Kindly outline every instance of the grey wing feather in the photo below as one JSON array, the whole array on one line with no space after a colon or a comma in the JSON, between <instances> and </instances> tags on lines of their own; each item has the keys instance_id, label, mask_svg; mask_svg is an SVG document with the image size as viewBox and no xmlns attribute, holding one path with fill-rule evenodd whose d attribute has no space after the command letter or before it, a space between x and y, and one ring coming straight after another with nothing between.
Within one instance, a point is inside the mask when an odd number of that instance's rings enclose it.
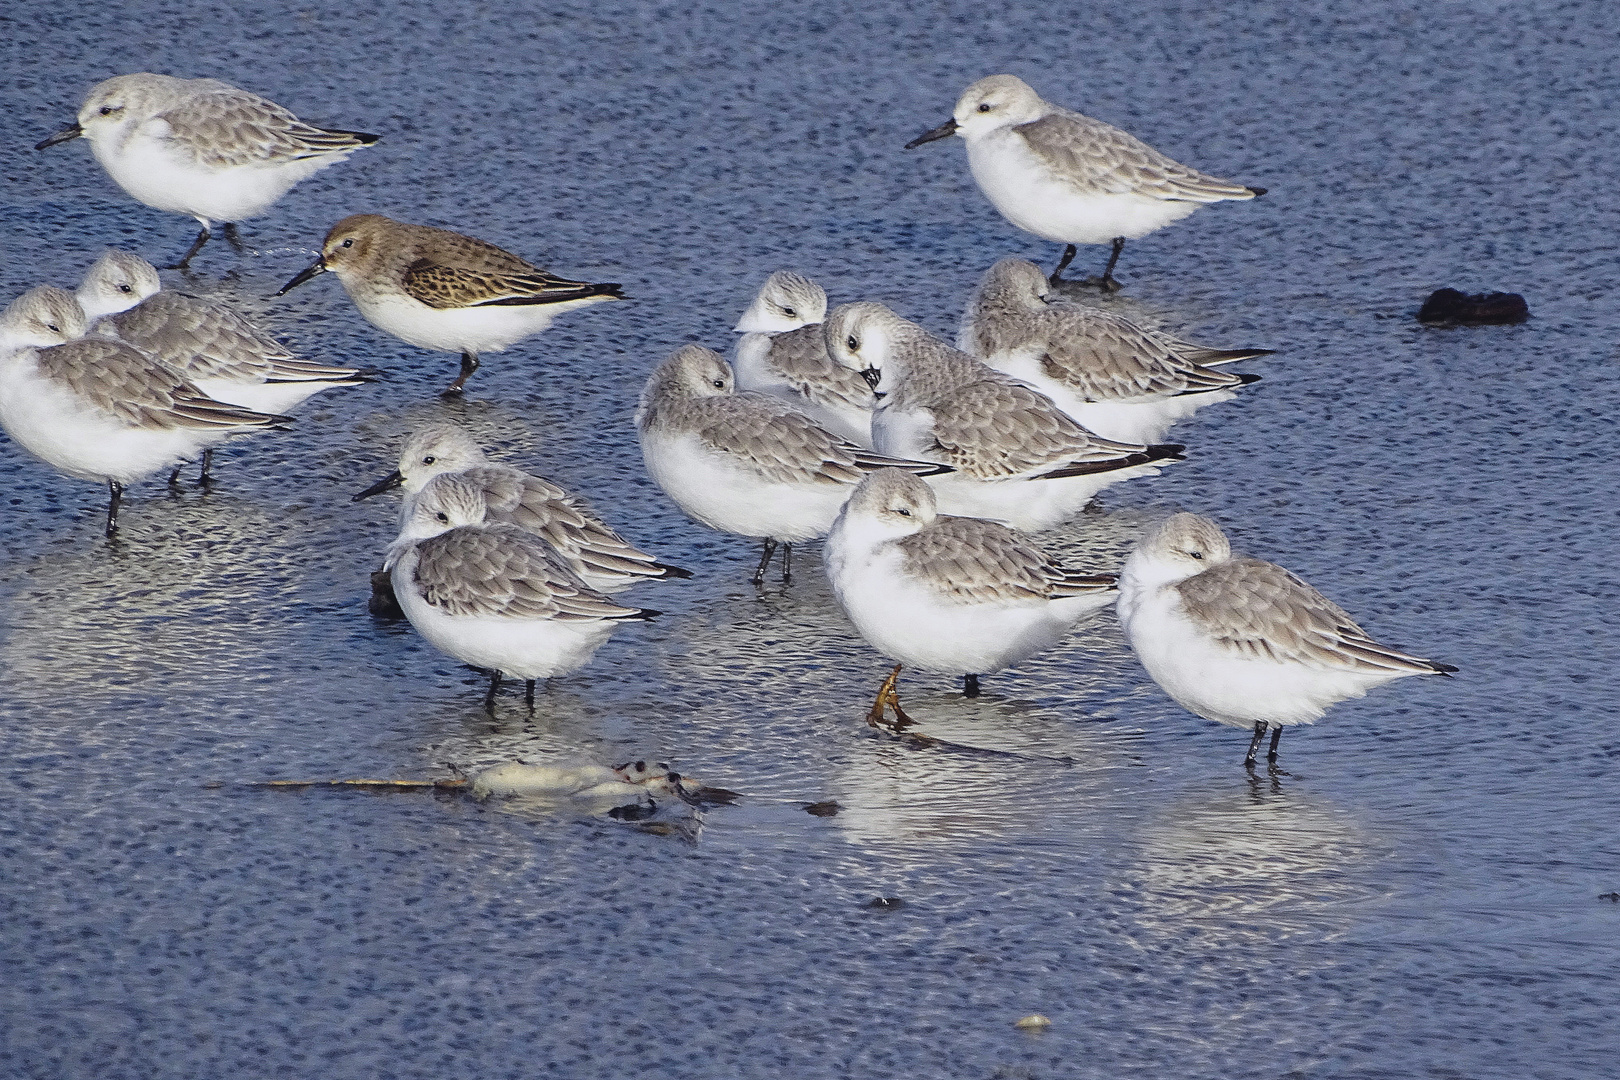
<instances>
[{"instance_id":1,"label":"grey wing feather","mask_svg":"<svg viewBox=\"0 0 1620 1080\"><path fill-rule=\"evenodd\" d=\"M938 451L949 465L976 479L1004 479L1073 464L1103 464L1143 453L1144 446L1107 440L1086 430L1055 407L1049 399L1019 382L985 381L963 385L934 396L926 405L933 417L933 434Z\"/></svg>"},{"instance_id":2,"label":"grey wing feather","mask_svg":"<svg viewBox=\"0 0 1620 1080\"><path fill-rule=\"evenodd\" d=\"M1188 618L1226 647L1253 659L1304 663L1321 668L1388 674L1438 673L1443 667L1377 643L1342 609L1294 574L1275 564L1256 559L1240 558L1217 565L1176 585Z\"/></svg>"},{"instance_id":3,"label":"grey wing feather","mask_svg":"<svg viewBox=\"0 0 1620 1080\"><path fill-rule=\"evenodd\" d=\"M651 555L635 547L611 528L580 498L546 479L514 469L499 467L476 467L461 474L484 488L488 520L510 523L549 542L578 571L610 576L661 577L667 572Z\"/></svg>"},{"instance_id":4,"label":"grey wing feather","mask_svg":"<svg viewBox=\"0 0 1620 1080\"><path fill-rule=\"evenodd\" d=\"M1251 188L1202 173L1177 162L1121 129L1070 110L1057 110L1040 119L1017 127L1032 151L1049 165L1055 174L1081 192L1117 194L1134 193L1159 199L1204 202L1254 198Z\"/></svg>"},{"instance_id":5,"label":"grey wing feather","mask_svg":"<svg viewBox=\"0 0 1620 1080\"><path fill-rule=\"evenodd\" d=\"M1066 306L1043 313L1046 347L1038 360L1046 374L1067 386L1090 402L1210 391L1244 384L1240 376L1206 368L1186 358L1177 347L1180 343L1111 313Z\"/></svg>"},{"instance_id":6,"label":"grey wing feather","mask_svg":"<svg viewBox=\"0 0 1620 1080\"><path fill-rule=\"evenodd\" d=\"M813 324L776 335L771 340L767 362L783 376L794 390L808 400L819 405L871 409L877 401L871 388L858 372L837 363L828 354L821 325Z\"/></svg>"},{"instance_id":7,"label":"grey wing feather","mask_svg":"<svg viewBox=\"0 0 1620 1080\"><path fill-rule=\"evenodd\" d=\"M773 482L857 484L868 471L886 467L900 467L924 476L942 471L937 465L892 458L864 449L821 428L815 421L775 398L756 392L747 392L721 397L700 398L691 403L697 414L696 433L711 450L732 455L740 462Z\"/></svg>"},{"instance_id":8,"label":"grey wing feather","mask_svg":"<svg viewBox=\"0 0 1620 1080\"><path fill-rule=\"evenodd\" d=\"M547 543L512 524L460 527L418 543L414 579L426 601L454 615L573 621L636 618L642 610L620 606L584 584Z\"/></svg>"},{"instance_id":9,"label":"grey wing feather","mask_svg":"<svg viewBox=\"0 0 1620 1080\"><path fill-rule=\"evenodd\" d=\"M374 136L322 129L300 121L293 113L275 103L223 83L215 83L162 116L181 145L185 146L201 164L221 169L282 159L312 157L351 151L376 140Z\"/></svg>"},{"instance_id":10,"label":"grey wing feather","mask_svg":"<svg viewBox=\"0 0 1620 1080\"><path fill-rule=\"evenodd\" d=\"M1112 575L1079 575L1056 566L1047 555L1013 530L1001 524L975 518L941 516L930 527L894 542L903 554L906 572L927 584L945 598L962 603L1035 601L1106 591L1114 586Z\"/></svg>"},{"instance_id":11,"label":"grey wing feather","mask_svg":"<svg viewBox=\"0 0 1620 1080\"><path fill-rule=\"evenodd\" d=\"M39 351L39 370L48 378L66 386L87 403L122 422L136 426L162 428L240 428L274 426L288 418L258 412L210 399L180 374L123 342L87 338Z\"/></svg>"},{"instance_id":12,"label":"grey wing feather","mask_svg":"<svg viewBox=\"0 0 1620 1080\"><path fill-rule=\"evenodd\" d=\"M166 291L154 295L135 307L106 319L119 338L193 379L214 378L254 382L358 381L358 369L317 364L300 358L234 310L211 301Z\"/></svg>"}]
</instances>

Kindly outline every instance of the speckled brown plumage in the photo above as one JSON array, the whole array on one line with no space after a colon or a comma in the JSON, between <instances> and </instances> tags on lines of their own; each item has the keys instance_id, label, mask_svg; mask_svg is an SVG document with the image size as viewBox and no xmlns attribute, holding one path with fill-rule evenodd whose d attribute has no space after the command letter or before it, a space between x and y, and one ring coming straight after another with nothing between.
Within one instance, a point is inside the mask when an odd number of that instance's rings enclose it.
<instances>
[{"instance_id":1,"label":"speckled brown plumage","mask_svg":"<svg viewBox=\"0 0 1620 1080\"><path fill-rule=\"evenodd\" d=\"M411 263L401 274L401 286L411 297L430 307L441 309L494 305L559 303L593 296L617 294L618 285L577 282L554 276L481 241L440 230L433 230L462 242L452 251L449 245ZM495 268L509 260L521 269L502 270ZM504 258L490 256L493 252Z\"/></svg>"}]
</instances>

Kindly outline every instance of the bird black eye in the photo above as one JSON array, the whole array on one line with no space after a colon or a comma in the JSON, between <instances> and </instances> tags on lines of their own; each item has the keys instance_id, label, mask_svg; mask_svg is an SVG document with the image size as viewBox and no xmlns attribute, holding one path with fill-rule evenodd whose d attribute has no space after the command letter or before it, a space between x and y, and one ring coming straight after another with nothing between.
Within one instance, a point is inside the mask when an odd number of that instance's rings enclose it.
<instances>
[{"instance_id":1,"label":"bird black eye","mask_svg":"<svg viewBox=\"0 0 1620 1080\"><path fill-rule=\"evenodd\" d=\"M1204 555L1201 551L1195 550L1191 550L1186 553L1195 560L1203 561Z\"/></svg>"},{"instance_id":2,"label":"bird black eye","mask_svg":"<svg viewBox=\"0 0 1620 1080\"><path fill-rule=\"evenodd\" d=\"M991 111L992 107L989 103L981 103L978 107L979 112L983 113Z\"/></svg>"},{"instance_id":3,"label":"bird black eye","mask_svg":"<svg viewBox=\"0 0 1620 1080\"><path fill-rule=\"evenodd\" d=\"M59 333L61 332L60 328L57 324L51 323L47 323L46 326L50 331Z\"/></svg>"},{"instance_id":4,"label":"bird black eye","mask_svg":"<svg viewBox=\"0 0 1620 1080\"><path fill-rule=\"evenodd\" d=\"M132 293L133 291L132 286L128 284L120 284L119 287L120 291L124 293Z\"/></svg>"},{"instance_id":5,"label":"bird black eye","mask_svg":"<svg viewBox=\"0 0 1620 1080\"><path fill-rule=\"evenodd\" d=\"M789 306L783 306L781 310L782 310L784 314L790 317L795 317L796 313L795 309Z\"/></svg>"},{"instance_id":6,"label":"bird black eye","mask_svg":"<svg viewBox=\"0 0 1620 1080\"><path fill-rule=\"evenodd\" d=\"M346 248L351 248L354 242L353 238L343 240L341 247Z\"/></svg>"},{"instance_id":7,"label":"bird black eye","mask_svg":"<svg viewBox=\"0 0 1620 1080\"><path fill-rule=\"evenodd\" d=\"M446 513L441 511L435 514L436 519L444 523L448 523L448 517Z\"/></svg>"},{"instance_id":8,"label":"bird black eye","mask_svg":"<svg viewBox=\"0 0 1620 1080\"><path fill-rule=\"evenodd\" d=\"M724 389L725 383L723 379L716 379L711 381L711 385L715 388L720 389Z\"/></svg>"},{"instance_id":9,"label":"bird black eye","mask_svg":"<svg viewBox=\"0 0 1620 1080\"><path fill-rule=\"evenodd\" d=\"M859 341L857 337L853 335L851 335L846 338L846 346L852 351L857 351L859 348Z\"/></svg>"},{"instance_id":10,"label":"bird black eye","mask_svg":"<svg viewBox=\"0 0 1620 1080\"><path fill-rule=\"evenodd\" d=\"M100 115L104 116L109 115L115 110L110 106L102 106L99 111Z\"/></svg>"},{"instance_id":11,"label":"bird black eye","mask_svg":"<svg viewBox=\"0 0 1620 1080\"><path fill-rule=\"evenodd\" d=\"M430 465L434 463L436 459L434 455L428 455L423 457L422 462L423 464Z\"/></svg>"},{"instance_id":12,"label":"bird black eye","mask_svg":"<svg viewBox=\"0 0 1620 1080\"><path fill-rule=\"evenodd\" d=\"M913 513L908 509L903 507L895 508L895 512L902 516L911 517Z\"/></svg>"}]
</instances>

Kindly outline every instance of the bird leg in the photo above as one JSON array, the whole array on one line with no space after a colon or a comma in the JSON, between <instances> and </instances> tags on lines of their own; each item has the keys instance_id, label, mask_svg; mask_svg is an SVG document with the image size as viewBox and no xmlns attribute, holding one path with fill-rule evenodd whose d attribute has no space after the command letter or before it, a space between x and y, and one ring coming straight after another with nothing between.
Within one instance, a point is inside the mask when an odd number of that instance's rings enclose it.
<instances>
[{"instance_id":1,"label":"bird leg","mask_svg":"<svg viewBox=\"0 0 1620 1080\"><path fill-rule=\"evenodd\" d=\"M782 547L783 555L782 578L783 583L789 583L791 580L790 563L791 557L791 542L783 542Z\"/></svg>"},{"instance_id":2,"label":"bird leg","mask_svg":"<svg viewBox=\"0 0 1620 1080\"><path fill-rule=\"evenodd\" d=\"M1274 726L1267 757L1268 762L1274 764L1278 758L1278 748L1283 727L1279 724Z\"/></svg>"},{"instance_id":3,"label":"bird leg","mask_svg":"<svg viewBox=\"0 0 1620 1080\"><path fill-rule=\"evenodd\" d=\"M1104 292L1117 292L1121 287L1118 281L1113 277L1112 272L1119 258L1125 244L1126 237L1115 237L1112 241L1112 252L1104 271L1100 278L1088 278L1081 284L1094 285Z\"/></svg>"},{"instance_id":4,"label":"bird leg","mask_svg":"<svg viewBox=\"0 0 1620 1080\"><path fill-rule=\"evenodd\" d=\"M766 571L777 547L777 541L768 537L763 539L763 552L760 562L752 579L752 583L757 586L761 585Z\"/></svg>"},{"instance_id":5,"label":"bird leg","mask_svg":"<svg viewBox=\"0 0 1620 1080\"><path fill-rule=\"evenodd\" d=\"M897 692L897 682L903 666L897 664L881 684L868 717L869 726L882 727L897 733L916 723L904 711L901 707ZM893 709L896 718L892 724L886 721L885 707Z\"/></svg>"},{"instance_id":6,"label":"bird leg","mask_svg":"<svg viewBox=\"0 0 1620 1080\"><path fill-rule=\"evenodd\" d=\"M535 700L536 680L530 679L525 681L525 703L531 714L534 710Z\"/></svg>"},{"instance_id":7,"label":"bird leg","mask_svg":"<svg viewBox=\"0 0 1620 1080\"><path fill-rule=\"evenodd\" d=\"M168 487L172 490L177 490L180 488L179 477L184 464L175 466L168 479Z\"/></svg>"},{"instance_id":8,"label":"bird leg","mask_svg":"<svg viewBox=\"0 0 1620 1080\"><path fill-rule=\"evenodd\" d=\"M1246 767L1253 768L1257 750L1264 736L1268 726L1267 721L1257 721L1255 725L1252 739L1244 762ZM1280 725L1278 731L1280 732Z\"/></svg>"},{"instance_id":9,"label":"bird leg","mask_svg":"<svg viewBox=\"0 0 1620 1080\"><path fill-rule=\"evenodd\" d=\"M966 674L964 677L964 696L968 698L977 698L980 694L979 678L977 674Z\"/></svg>"},{"instance_id":10,"label":"bird leg","mask_svg":"<svg viewBox=\"0 0 1620 1080\"><path fill-rule=\"evenodd\" d=\"M461 358L461 367L459 376L442 394L446 396L463 394L466 380L479 366L479 361L475 353L463 351Z\"/></svg>"},{"instance_id":11,"label":"bird leg","mask_svg":"<svg viewBox=\"0 0 1620 1080\"><path fill-rule=\"evenodd\" d=\"M109 478L109 502L106 519L105 536L111 538L117 533L117 516L123 490L123 485Z\"/></svg>"},{"instance_id":12,"label":"bird leg","mask_svg":"<svg viewBox=\"0 0 1620 1080\"><path fill-rule=\"evenodd\" d=\"M497 669L492 669L489 687L484 700L485 711L493 717L495 700L502 678L501 672Z\"/></svg>"},{"instance_id":13,"label":"bird leg","mask_svg":"<svg viewBox=\"0 0 1620 1080\"><path fill-rule=\"evenodd\" d=\"M1058 265L1049 277L1049 284L1055 288L1060 282L1063 270L1067 268L1076 256L1078 250L1076 245L1068 244Z\"/></svg>"},{"instance_id":14,"label":"bird leg","mask_svg":"<svg viewBox=\"0 0 1620 1080\"><path fill-rule=\"evenodd\" d=\"M210 482L210 473L212 458L212 448L204 449L200 474L198 484L206 488Z\"/></svg>"},{"instance_id":15,"label":"bird leg","mask_svg":"<svg viewBox=\"0 0 1620 1080\"><path fill-rule=\"evenodd\" d=\"M240 237L235 222L228 222L224 225L223 232L226 239L238 253L244 253L247 249Z\"/></svg>"},{"instance_id":16,"label":"bird leg","mask_svg":"<svg viewBox=\"0 0 1620 1080\"><path fill-rule=\"evenodd\" d=\"M209 227L205 224L190 247L178 262L164 269L188 270L190 261L210 239L211 233Z\"/></svg>"}]
</instances>

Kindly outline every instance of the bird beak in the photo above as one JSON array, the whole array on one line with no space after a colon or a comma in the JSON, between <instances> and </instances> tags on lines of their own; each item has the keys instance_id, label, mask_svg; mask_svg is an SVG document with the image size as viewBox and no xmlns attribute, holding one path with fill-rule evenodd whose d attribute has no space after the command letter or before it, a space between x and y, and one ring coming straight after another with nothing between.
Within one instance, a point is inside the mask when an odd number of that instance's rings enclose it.
<instances>
[{"instance_id":1,"label":"bird beak","mask_svg":"<svg viewBox=\"0 0 1620 1080\"><path fill-rule=\"evenodd\" d=\"M74 123L36 144L35 150L42 150L51 146L83 136L83 131L79 123Z\"/></svg>"},{"instance_id":2,"label":"bird beak","mask_svg":"<svg viewBox=\"0 0 1620 1080\"><path fill-rule=\"evenodd\" d=\"M351 502L357 502L392 489L401 485L403 481L401 473L396 470L375 484L351 497Z\"/></svg>"},{"instance_id":3,"label":"bird beak","mask_svg":"<svg viewBox=\"0 0 1620 1080\"><path fill-rule=\"evenodd\" d=\"M875 391L881 379L881 370L869 367L860 371L861 376L871 389Z\"/></svg>"},{"instance_id":4,"label":"bird beak","mask_svg":"<svg viewBox=\"0 0 1620 1080\"><path fill-rule=\"evenodd\" d=\"M324 256L321 256L291 279L280 289L274 295L279 297L284 295L291 290L328 270L324 262Z\"/></svg>"},{"instance_id":5,"label":"bird beak","mask_svg":"<svg viewBox=\"0 0 1620 1080\"><path fill-rule=\"evenodd\" d=\"M937 128L933 129L905 144L904 149L910 150L930 142L949 137L957 132L958 125L954 118Z\"/></svg>"}]
</instances>

